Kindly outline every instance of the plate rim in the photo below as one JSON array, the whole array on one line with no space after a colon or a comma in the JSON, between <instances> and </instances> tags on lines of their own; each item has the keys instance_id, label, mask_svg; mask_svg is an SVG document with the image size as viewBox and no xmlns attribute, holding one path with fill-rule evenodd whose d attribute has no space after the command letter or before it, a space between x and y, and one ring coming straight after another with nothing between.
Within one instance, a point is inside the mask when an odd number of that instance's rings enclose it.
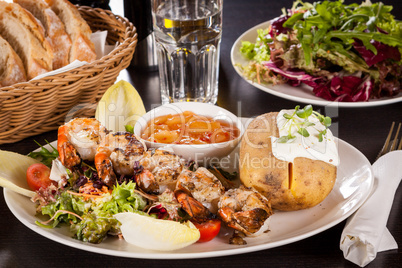
<instances>
[{"instance_id":1,"label":"plate rim","mask_svg":"<svg viewBox=\"0 0 402 268\"><path fill-rule=\"evenodd\" d=\"M354 213L367 199L372 191L374 183L374 177L372 167L367 157L356 148L350 144L336 137L337 144L339 145L345 146L359 154L368 165L369 169L369 177L368 179L370 184L364 196L360 198L353 208L340 217L312 230L302 232L302 234L276 241L255 245L226 249L221 249L214 251L181 253L179 252L165 252L153 251L149 252L121 251L113 249L101 248L89 243L80 241L70 237L63 237L61 238L57 235L42 228L22 217L20 217L18 212L14 210L10 194L17 194L8 189L3 189L5 202L10 210L17 219L27 227L36 233L55 242L78 249L99 254L121 257L147 259L191 259L217 257L241 254L259 251L277 247L296 242L308 238L331 228L344 220ZM20 196L24 198L28 197Z\"/></svg>"},{"instance_id":2,"label":"plate rim","mask_svg":"<svg viewBox=\"0 0 402 268\"><path fill-rule=\"evenodd\" d=\"M242 41L248 41L255 42L255 40L243 40L244 36L252 33L259 29L268 27L272 20L269 20L258 24L247 30L240 35L233 44L231 48L230 54L230 58L232 66L240 77L249 84L265 92L278 97L297 102L302 102L308 104L324 106L344 108L353 108L372 107L392 104L402 101L402 93L400 93L396 96L392 97L384 97L380 99L376 99L365 102L339 102L329 101L312 95L310 96L318 99L311 99L303 97L294 96L278 91L278 86L271 85L267 84L259 84L256 82L248 79L243 76L241 72L237 66L238 62L236 62L237 54L239 54L238 50ZM286 86L291 87L290 85L279 85L282 86ZM303 85L304 87L309 88L307 85Z\"/></svg>"}]
</instances>

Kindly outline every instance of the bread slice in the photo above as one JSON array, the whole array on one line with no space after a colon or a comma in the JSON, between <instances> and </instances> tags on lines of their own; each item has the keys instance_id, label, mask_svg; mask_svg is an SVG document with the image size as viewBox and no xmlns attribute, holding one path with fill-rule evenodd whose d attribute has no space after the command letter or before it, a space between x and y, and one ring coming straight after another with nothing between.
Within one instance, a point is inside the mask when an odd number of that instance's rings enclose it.
<instances>
[{"instance_id":1,"label":"bread slice","mask_svg":"<svg viewBox=\"0 0 402 268\"><path fill-rule=\"evenodd\" d=\"M92 32L87 22L83 19L78 10L73 4L66 0L45 0L51 8L58 16L64 24L66 31L70 37L72 42L72 46L70 50L70 62L76 60L91 62L96 59L96 54L94 45L90 39Z\"/></svg>"},{"instance_id":2,"label":"bread slice","mask_svg":"<svg viewBox=\"0 0 402 268\"><path fill-rule=\"evenodd\" d=\"M14 49L21 59L27 72L27 79L29 80L38 75L52 70L53 51L48 41L45 39L43 27L38 22L33 15L19 5L14 3L8 3L0 0L0 35L2 35Z\"/></svg>"},{"instance_id":3,"label":"bread slice","mask_svg":"<svg viewBox=\"0 0 402 268\"><path fill-rule=\"evenodd\" d=\"M54 56L53 61L53 70L63 67L69 63L69 55L72 43L70 38L68 34L66 33L64 25L57 15L51 9L45 0L14 0L14 2L20 5L26 9L34 15L34 17L40 21L44 28L46 37L53 49Z\"/></svg>"},{"instance_id":4,"label":"bread slice","mask_svg":"<svg viewBox=\"0 0 402 268\"><path fill-rule=\"evenodd\" d=\"M8 42L0 36L0 87L12 85L19 82L26 82L26 77L25 70L21 59L15 52Z\"/></svg>"}]
</instances>

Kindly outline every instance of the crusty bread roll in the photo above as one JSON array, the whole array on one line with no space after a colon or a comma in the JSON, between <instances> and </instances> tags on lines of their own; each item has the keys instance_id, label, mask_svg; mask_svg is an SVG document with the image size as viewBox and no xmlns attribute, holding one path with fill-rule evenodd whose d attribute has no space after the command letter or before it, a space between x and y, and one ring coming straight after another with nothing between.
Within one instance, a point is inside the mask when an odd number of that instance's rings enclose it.
<instances>
[{"instance_id":1,"label":"crusty bread roll","mask_svg":"<svg viewBox=\"0 0 402 268\"><path fill-rule=\"evenodd\" d=\"M44 28L46 37L53 49L54 56L53 61L53 70L63 67L69 63L69 55L71 47L71 40L67 33L66 33L64 25L56 14L50 8L48 4L43 0L14 0L14 3L17 3L30 12L34 15L34 17L40 21Z\"/></svg>"},{"instance_id":2,"label":"crusty bread roll","mask_svg":"<svg viewBox=\"0 0 402 268\"><path fill-rule=\"evenodd\" d=\"M75 6L66 0L45 0L51 8L58 16L64 24L66 31L71 38L72 44L69 57L71 62L77 59L83 61L91 62L96 59L96 54L94 45L90 39L90 36L92 32L89 26L85 20L81 16L79 12Z\"/></svg>"},{"instance_id":3,"label":"crusty bread roll","mask_svg":"<svg viewBox=\"0 0 402 268\"><path fill-rule=\"evenodd\" d=\"M19 82L26 82L26 76L22 61L12 48L7 41L0 36L0 87L12 85Z\"/></svg>"},{"instance_id":4,"label":"crusty bread roll","mask_svg":"<svg viewBox=\"0 0 402 268\"><path fill-rule=\"evenodd\" d=\"M52 70L53 51L49 43L45 38L44 31L42 27L31 13L27 11L17 4L0 1L0 33L14 49L21 59L27 72L27 79L29 80L41 74Z\"/></svg>"}]
</instances>

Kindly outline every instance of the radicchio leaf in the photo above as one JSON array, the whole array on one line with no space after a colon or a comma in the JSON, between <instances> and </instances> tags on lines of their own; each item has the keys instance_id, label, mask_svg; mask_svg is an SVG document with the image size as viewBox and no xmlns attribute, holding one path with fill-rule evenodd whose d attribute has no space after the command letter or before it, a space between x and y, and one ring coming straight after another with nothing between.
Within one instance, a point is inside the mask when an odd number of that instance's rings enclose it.
<instances>
[{"instance_id":1,"label":"radicchio leaf","mask_svg":"<svg viewBox=\"0 0 402 268\"><path fill-rule=\"evenodd\" d=\"M269 62L263 62L263 64L271 70L291 80L292 85L296 85L298 81L312 86L316 84L314 83L309 83L314 81L320 79L312 76L302 71L285 71L276 66L276 64L271 61L267 61Z\"/></svg>"},{"instance_id":2,"label":"radicchio leaf","mask_svg":"<svg viewBox=\"0 0 402 268\"><path fill-rule=\"evenodd\" d=\"M329 81L324 81L319 77L314 77L302 71L285 71L277 67L273 62L270 61L263 64L272 71L281 75L289 79L288 83L293 86L297 86L303 83L312 87L313 89L313 93L317 96L332 101L347 102L368 101L372 93L374 85L373 81L368 77L363 79L355 76L346 76L342 77L336 76Z\"/></svg>"},{"instance_id":3,"label":"radicchio leaf","mask_svg":"<svg viewBox=\"0 0 402 268\"><path fill-rule=\"evenodd\" d=\"M325 84L322 84L314 88L313 91L315 95L331 101L346 102L360 102L369 100L373 90L374 83L369 77L364 79L358 77L352 76L346 76L342 77L334 77L332 80Z\"/></svg>"},{"instance_id":4,"label":"radicchio leaf","mask_svg":"<svg viewBox=\"0 0 402 268\"><path fill-rule=\"evenodd\" d=\"M385 61L375 64L379 72L379 79L380 81L379 86L379 90L374 93L376 97L391 96L397 95L400 92L402 92L402 65L395 63L391 63Z\"/></svg>"},{"instance_id":5,"label":"radicchio leaf","mask_svg":"<svg viewBox=\"0 0 402 268\"><path fill-rule=\"evenodd\" d=\"M378 54L374 54L371 50L369 50L365 47L361 41L356 39L356 40L353 45L354 47L359 53L369 66L371 66L379 62L383 61L387 59L391 59L397 62L401 60L401 55L397 47L393 47L379 42L371 39L370 43L376 48Z\"/></svg>"},{"instance_id":6,"label":"radicchio leaf","mask_svg":"<svg viewBox=\"0 0 402 268\"><path fill-rule=\"evenodd\" d=\"M282 33L285 34L292 30L291 29L283 26L284 22L288 20L291 17L289 16L280 16L282 17L275 18L275 19L271 21L271 29L269 33L272 36L276 36Z\"/></svg>"}]
</instances>

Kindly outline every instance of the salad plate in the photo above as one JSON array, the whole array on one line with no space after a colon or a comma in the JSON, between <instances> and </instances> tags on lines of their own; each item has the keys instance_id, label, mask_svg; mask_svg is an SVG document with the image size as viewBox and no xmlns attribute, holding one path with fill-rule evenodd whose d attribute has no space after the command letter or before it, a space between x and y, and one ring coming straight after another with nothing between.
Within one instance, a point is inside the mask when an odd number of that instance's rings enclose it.
<instances>
[{"instance_id":1,"label":"salad plate","mask_svg":"<svg viewBox=\"0 0 402 268\"><path fill-rule=\"evenodd\" d=\"M156 251L143 249L129 244L125 240L114 237L109 237L99 244L92 244L74 239L67 226L51 229L41 227L35 224L35 221L47 220L35 215L35 204L28 198L4 188L4 197L7 205L16 218L27 227L42 236L67 246L91 252L114 256L134 258L155 259L179 259L202 258L232 255L257 251L276 247L291 243L307 238L330 228L344 220L357 210L365 201L370 194L374 180L370 163L364 155L354 147L342 140L336 139L338 146L340 161L337 173L337 180L331 193L322 203L310 209L288 212L275 211L270 220L270 231L259 236L246 238L247 245L232 245L228 243L233 231L223 228L217 237L207 243L196 243L184 248L174 251ZM230 169L237 169L239 151L237 147L222 163L231 163ZM243 118L243 125L250 120Z\"/></svg>"},{"instance_id":2,"label":"salad plate","mask_svg":"<svg viewBox=\"0 0 402 268\"><path fill-rule=\"evenodd\" d=\"M294 87L287 84L275 85L264 83L259 84L257 81L252 81L246 78L242 73L240 66L245 66L248 64L248 60L241 54L240 49L243 41L255 42L257 37L257 29L267 29L271 23L271 21L267 21L253 27L242 34L234 43L231 50L231 63L238 74L248 83L261 90L276 96L279 97L290 100L315 105L341 107L347 107L352 108L378 106L390 104L402 101L402 93L392 97L385 97L378 99L371 99L366 102L337 102L329 101L314 95L311 87L304 85L298 87Z\"/></svg>"}]
</instances>

